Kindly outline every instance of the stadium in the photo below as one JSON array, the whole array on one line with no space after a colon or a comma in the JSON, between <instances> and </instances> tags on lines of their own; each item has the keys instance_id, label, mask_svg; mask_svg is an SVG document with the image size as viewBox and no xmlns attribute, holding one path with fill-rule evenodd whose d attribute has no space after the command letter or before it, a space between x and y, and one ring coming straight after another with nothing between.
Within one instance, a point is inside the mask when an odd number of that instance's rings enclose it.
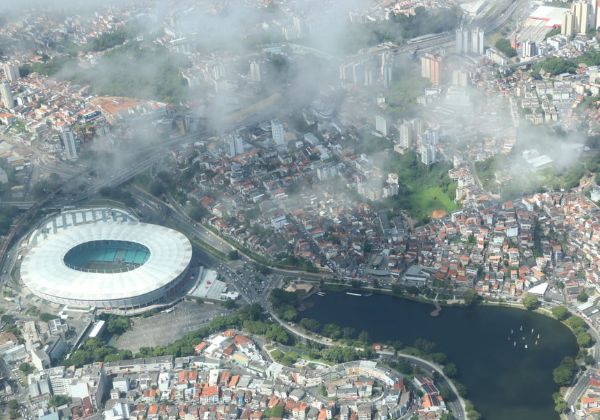
<instances>
[{"instance_id":1,"label":"stadium","mask_svg":"<svg viewBox=\"0 0 600 420\"><path fill-rule=\"evenodd\" d=\"M48 301L73 306L118 309L139 308L163 302L172 290L185 279L192 257L192 245L185 235L168 228L140 222L130 214L121 210L99 208L65 211L44 222L29 238L28 249L21 263L21 279L32 293Z\"/></svg>"}]
</instances>

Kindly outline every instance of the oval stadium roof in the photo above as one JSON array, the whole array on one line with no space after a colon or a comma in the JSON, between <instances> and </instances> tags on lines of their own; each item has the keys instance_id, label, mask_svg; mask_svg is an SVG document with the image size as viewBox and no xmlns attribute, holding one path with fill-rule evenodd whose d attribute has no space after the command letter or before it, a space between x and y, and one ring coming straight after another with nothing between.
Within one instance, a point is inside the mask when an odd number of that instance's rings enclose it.
<instances>
[{"instance_id":1,"label":"oval stadium roof","mask_svg":"<svg viewBox=\"0 0 600 420\"><path fill-rule=\"evenodd\" d=\"M100 221L95 223L72 226L47 237L34 246L24 258L21 267L21 278L32 292L49 298L53 297L77 301L112 301L142 296L164 287L185 273L191 261L192 255L192 246L187 237L181 233L162 226L133 222ZM115 273L83 272L70 268L64 263L64 256L69 250L82 243L100 240L110 240L134 242L144 245L150 252L149 258L145 263L130 271Z\"/></svg>"}]
</instances>

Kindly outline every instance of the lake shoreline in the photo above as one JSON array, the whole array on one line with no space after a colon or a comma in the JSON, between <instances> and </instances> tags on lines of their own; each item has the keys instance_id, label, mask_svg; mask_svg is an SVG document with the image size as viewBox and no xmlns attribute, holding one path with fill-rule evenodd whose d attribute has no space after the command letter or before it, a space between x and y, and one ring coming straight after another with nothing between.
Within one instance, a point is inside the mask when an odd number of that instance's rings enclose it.
<instances>
[{"instance_id":1,"label":"lake shoreline","mask_svg":"<svg viewBox=\"0 0 600 420\"><path fill-rule=\"evenodd\" d=\"M461 381L473 392L472 400L480 411L491 420L498 418L493 413L497 411L515 419L540 419L559 418L553 409L551 394L558 390L552 379L552 372L565 355L575 356L578 348L575 337L570 329L556 328L565 324L558 321L545 309L530 311L518 304L509 304L502 302L483 302L478 305L468 306L462 303L439 302L443 308L439 317L430 316L435 300L419 296L409 296L394 294L388 289L364 288L360 290L337 284L322 288L325 296L315 295L309 298L302 316L314 319L322 324L331 323L344 327L368 331L371 341L389 341L398 340L410 343L417 338L424 338L439 344L439 351L446 353L451 361L456 362L463 374ZM487 377L495 377L508 388L507 382L512 384L515 377L524 377L523 395L532 394L531 402L527 401L512 402L510 395L495 402L480 392L489 385L490 394L501 395L504 389L493 390L498 384L482 384L480 365L489 372ZM522 342L519 334L519 346L505 343L511 329L517 331L521 325L526 329ZM359 295L372 292L370 299L361 299ZM517 406L522 412L514 415L512 406ZM540 331L542 338L538 346L535 338ZM410 305L397 305L398 298ZM530 334L529 330L534 328L537 334ZM497 309L489 311L484 306ZM357 295L347 295L348 291ZM422 305L432 305L431 309ZM531 410L541 412L536 415Z\"/></svg>"}]
</instances>

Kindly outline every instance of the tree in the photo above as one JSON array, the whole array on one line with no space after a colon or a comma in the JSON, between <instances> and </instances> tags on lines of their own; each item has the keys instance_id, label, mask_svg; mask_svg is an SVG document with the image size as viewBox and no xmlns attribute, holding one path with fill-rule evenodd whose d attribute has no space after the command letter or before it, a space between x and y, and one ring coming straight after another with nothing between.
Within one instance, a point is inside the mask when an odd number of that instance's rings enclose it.
<instances>
[{"instance_id":1,"label":"tree","mask_svg":"<svg viewBox=\"0 0 600 420\"><path fill-rule=\"evenodd\" d=\"M509 40L505 38L501 38L496 41L495 46L496 48L508 57L511 58L516 56L517 54L516 50L512 47L510 42Z\"/></svg>"},{"instance_id":2,"label":"tree","mask_svg":"<svg viewBox=\"0 0 600 420\"><path fill-rule=\"evenodd\" d=\"M444 374L450 378L456 377L458 374L458 370L457 366L453 363L447 363L443 368L443 370Z\"/></svg>"},{"instance_id":3,"label":"tree","mask_svg":"<svg viewBox=\"0 0 600 420\"><path fill-rule=\"evenodd\" d=\"M449 412L444 412L440 418L440 420L456 420L456 418ZM446 400L446 398L443 399Z\"/></svg>"},{"instance_id":4,"label":"tree","mask_svg":"<svg viewBox=\"0 0 600 420\"><path fill-rule=\"evenodd\" d=\"M565 321L566 323L571 329L576 330L587 329L587 325L584 320L577 316L573 315L572 315Z\"/></svg>"},{"instance_id":5,"label":"tree","mask_svg":"<svg viewBox=\"0 0 600 420\"><path fill-rule=\"evenodd\" d=\"M25 374L26 375L27 375L33 372L34 370L33 366L32 366L28 363L24 362L19 365L19 370Z\"/></svg>"},{"instance_id":6,"label":"tree","mask_svg":"<svg viewBox=\"0 0 600 420\"><path fill-rule=\"evenodd\" d=\"M8 401L7 405L9 409L9 417L11 420L13 419L17 419L19 416L18 408L19 410L19 404L17 400L13 399Z\"/></svg>"},{"instance_id":7,"label":"tree","mask_svg":"<svg viewBox=\"0 0 600 420\"><path fill-rule=\"evenodd\" d=\"M562 306L558 306L551 309L551 312L555 318L561 321L565 320L569 317L570 313L566 307Z\"/></svg>"},{"instance_id":8,"label":"tree","mask_svg":"<svg viewBox=\"0 0 600 420\"><path fill-rule=\"evenodd\" d=\"M363 343L368 343L369 341L369 335L367 331L364 330L360 332L358 336L358 340Z\"/></svg>"},{"instance_id":9,"label":"tree","mask_svg":"<svg viewBox=\"0 0 600 420\"><path fill-rule=\"evenodd\" d=\"M575 360L568 356L563 359L558 367L553 370L553 379L556 384L560 386L569 386L572 382L575 375L577 371L577 366Z\"/></svg>"},{"instance_id":10,"label":"tree","mask_svg":"<svg viewBox=\"0 0 600 420\"><path fill-rule=\"evenodd\" d=\"M240 255L238 251L237 250L233 250L228 253L228 259L231 260L236 260L240 259Z\"/></svg>"},{"instance_id":11,"label":"tree","mask_svg":"<svg viewBox=\"0 0 600 420\"><path fill-rule=\"evenodd\" d=\"M592 343L592 338L590 334L585 331L581 331L577 333L576 338L579 347L584 348L590 347Z\"/></svg>"},{"instance_id":12,"label":"tree","mask_svg":"<svg viewBox=\"0 0 600 420\"><path fill-rule=\"evenodd\" d=\"M300 325L307 330L311 331L316 332L319 330L320 326L319 322L316 320L307 318L303 318L300 322Z\"/></svg>"},{"instance_id":13,"label":"tree","mask_svg":"<svg viewBox=\"0 0 600 420\"><path fill-rule=\"evenodd\" d=\"M476 292L474 289L469 289L464 293L463 297L464 301L467 306L471 306L480 302L481 298Z\"/></svg>"},{"instance_id":14,"label":"tree","mask_svg":"<svg viewBox=\"0 0 600 420\"><path fill-rule=\"evenodd\" d=\"M160 181L155 180L150 184L149 189L150 193L156 197L158 197L162 195L165 191L165 189L163 185Z\"/></svg>"},{"instance_id":15,"label":"tree","mask_svg":"<svg viewBox=\"0 0 600 420\"><path fill-rule=\"evenodd\" d=\"M356 335L356 331L354 328L350 327L344 327L342 330L342 335L344 339L353 339Z\"/></svg>"},{"instance_id":16,"label":"tree","mask_svg":"<svg viewBox=\"0 0 600 420\"><path fill-rule=\"evenodd\" d=\"M568 406L561 393L557 392L553 394L553 398L555 406L554 407L556 412L560 414L565 413L566 411Z\"/></svg>"},{"instance_id":17,"label":"tree","mask_svg":"<svg viewBox=\"0 0 600 420\"><path fill-rule=\"evenodd\" d=\"M431 353L430 355L430 359L435 363L442 365L447 362L447 357L444 353L440 352L435 352L437 353Z\"/></svg>"},{"instance_id":18,"label":"tree","mask_svg":"<svg viewBox=\"0 0 600 420\"><path fill-rule=\"evenodd\" d=\"M204 207L197 203L191 204L187 211L189 217L193 220L199 223L202 219L210 214L208 210Z\"/></svg>"},{"instance_id":19,"label":"tree","mask_svg":"<svg viewBox=\"0 0 600 420\"><path fill-rule=\"evenodd\" d=\"M420 351L427 354L432 352L436 346L437 345L433 342L425 339L419 338L417 339L416 339L413 345L416 348Z\"/></svg>"},{"instance_id":20,"label":"tree","mask_svg":"<svg viewBox=\"0 0 600 420\"><path fill-rule=\"evenodd\" d=\"M327 337L329 337L333 339L337 339L341 337L342 334L341 329L338 325L330 323L324 325L321 331L321 334Z\"/></svg>"},{"instance_id":21,"label":"tree","mask_svg":"<svg viewBox=\"0 0 600 420\"><path fill-rule=\"evenodd\" d=\"M578 294L577 299L580 302L587 302L587 301L589 297L586 291L584 290L580 290L582 291Z\"/></svg>"},{"instance_id":22,"label":"tree","mask_svg":"<svg viewBox=\"0 0 600 420\"><path fill-rule=\"evenodd\" d=\"M531 294L527 293L523 296L522 303L527 310L532 310L536 309L539 305L540 304L538 298Z\"/></svg>"},{"instance_id":23,"label":"tree","mask_svg":"<svg viewBox=\"0 0 600 420\"><path fill-rule=\"evenodd\" d=\"M49 406L54 407L59 407L70 402L71 402L71 398L65 395L54 395L50 398L49 402Z\"/></svg>"},{"instance_id":24,"label":"tree","mask_svg":"<svg viewBox=\"0 0 600 420\"><path fill-rule=\"evenodd\" d=\"M108 332L112 335L121 335L125 332L131 328L131 320L127 317L124 316L108 315L105 320L106 322L106 328Z\"/></svg>"}]
</instances>

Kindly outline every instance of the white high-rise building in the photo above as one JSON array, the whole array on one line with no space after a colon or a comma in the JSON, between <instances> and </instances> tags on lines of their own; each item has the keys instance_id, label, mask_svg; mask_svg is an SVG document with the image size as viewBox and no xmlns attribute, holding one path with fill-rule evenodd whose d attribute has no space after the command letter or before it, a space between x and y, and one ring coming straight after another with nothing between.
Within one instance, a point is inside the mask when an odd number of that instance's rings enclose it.
<instances>
[{"instance_id":1,"label":"white high-rise building","mask_svg":"<svg viewBox=\"0 0 600 420\"><path fill-rule=\"evenodd\" d=\"M75 137L73 132L67 129L68 130L63 131L60 136L63 144L65 155L68 160L77 160L78 158L77 150L76 146Z\"/></svg>"},{"instance_id":2,"label":"white high-rise building","mask_svg":"<svg viewBox=\"0 0 600 420\"><path fill-rule=\"evenodd\" d=\"M561 34L568 37L571 37L575 32L576 21L574 13L571 11L569 11L565 13L563 17L563 21L561 27Z\"/></svg>"},{"instance_id":3,"label":"white high-rise building","mask_svg":"<svg viewBox=\"0 0 600 420\"><path fill-rule=\"evenodd\" d=\"M399 127L399 143L403 149L408 149L412 146L413 138L413 134L412 125L407 122L403 122Z\"/></svg>"},{"instance_id":4,"label":"white high-rise building","mask_svg":"<svg viewBox=\"0 0 600 420\"><path fill-rule=\"evenodd\" d=\"M388 125L387 120L384 116L376 115L375 120L375 130L385 136L389 135L388 134Z\"/></svg>"},{"instance_id":5,"label":"white high-rise building","mask_svg":"<svg viewBox=\"0 0 600 420\"><path fill-rule=\"evenodd\" d=\"M261 71L260 64L256 61L251 61L250 64L250 80L256 82L260 82L261 80Z\"/></svg>"},{"instance_id":6,"label":"white high-rise building","mask_svg":"<svg viewBox=\"0 0 600 420\"><path fill-rule=\"evenodd\" d=\"M472 53L478 55L484 55L484 41L485 35L484 30L478 27L472 32Z\"/></svg>"},{"instance_id":7,"label":"white high-rise building","mask_svg":"<svg viewBox=\"0 0 600 420\"><path fill-rule=\"evenodd\" d=\"M594 9L588 0L578 0L571 6L571 11L574 15L574 31L580 34L586 34L589 29L592 28L595 23L594 14Z\"/></svg>"},{"instance_id":8,"label":"white high-rise building","mask_svg":"<svg viewBox=\"0 0 600 420\"><path fill-rule=\"evenodd\" d=\"M229 150L229 155L230 157L234 157L236 156L244 153L244 144L243 140L240 136L236 135L231 135L227 138Z\"/></svg>"},{"instance_id":9,"label":"white high-rise building","mask_svg":"<svg viewBox=\"0 0 600 420\"><path fill-rule=\"evenodd\" d=\"M484 30L478 27L471 29L461 27L456 30L455 41L455 49L458 54L467 54L484 55Z\"/></svg>"},{"instance_id":10,"label":"white high-rise building","mask_svg":"<svg viewBox=\"0 0 600 420\"><path fill-rule=\"evenodd\" d=\"M438 144L439 140L439 133L437 130L429 129L424 131L422 135L422 144L424 144L434 146Z\"/></svg>"},{"instance_id":11,"label":"white high-rise building","mask_svg":"<svg viewBox=\"0 0 600 420\"><path fill-rule=\"evenodd\" d=\"M7 81L3 81L0 85L0 95L2 100L2 104L3 104L5 108L12 109L14 105L14 100L9 83Z\"/></svg>"},{"instance_id":12,"label":"white high-rise building","mask_svg":"<svg viewBox=\"0 0 600 420\"><path fill-rule=\"evenodd\" d=\"M522 56L525 58L537 56L537 48L536 43L532 41L527 40L522 43Z\"/></svg>"},{"instance_id":13,"label":"white high-rise building","mask_svg":"<svg viewBox=\"0 0 600 420\"><path fill-rule=\"evenodd\" d=\"M383 84L384 88L390 87L392 80L392 71L393 66L391 54L384 52L381 56L381 64L380 71Z\"/></svg>"},{"instance_id":14,"label":"white high-rise building","mask_svg":"<svg viewBox=\"0 0 600 420\"><path fill-rule=\"evenodd\" d=\"M3 67L4 73L6 78L11 82L15 82L20 76L19 68L17 65L9 63L5 63Z\"/></svg>"},{"instance_id":15,"label":"white high-rise building","mask_svg":"<svg viewBox=\"0 0 600 420\"><path fill-rule=\"evenodd\" d=\"M285 144L285 130L283 125L279 120L275 119L273 119L272 121L271 119L271 124L272 138L276 145L280 146Z\"/></svg>"},{"instance_id":16,"label":"white high-rise building","mask_svg":"<svg viewBox=\"0 0 600 420\"><path fill-rule=\"evenodd\" d=\"M422 144L420 150L422 163L428 166L434 163L435 163L436 158L435 154L436 155L434 146L425 144Z\"/></svg>"},{"instance_id":17,"label":"white high-rise building","mask_svg":"<svg viewBox=\"0 0 600 420\"><path fill-rule=\"evenodd\" d=\"M455 50L457 54L460 54L464 51L462 50L463 44L463 33L462 28L458 28L456 29L455 38Z\"/></svg>"}]
</instances>

